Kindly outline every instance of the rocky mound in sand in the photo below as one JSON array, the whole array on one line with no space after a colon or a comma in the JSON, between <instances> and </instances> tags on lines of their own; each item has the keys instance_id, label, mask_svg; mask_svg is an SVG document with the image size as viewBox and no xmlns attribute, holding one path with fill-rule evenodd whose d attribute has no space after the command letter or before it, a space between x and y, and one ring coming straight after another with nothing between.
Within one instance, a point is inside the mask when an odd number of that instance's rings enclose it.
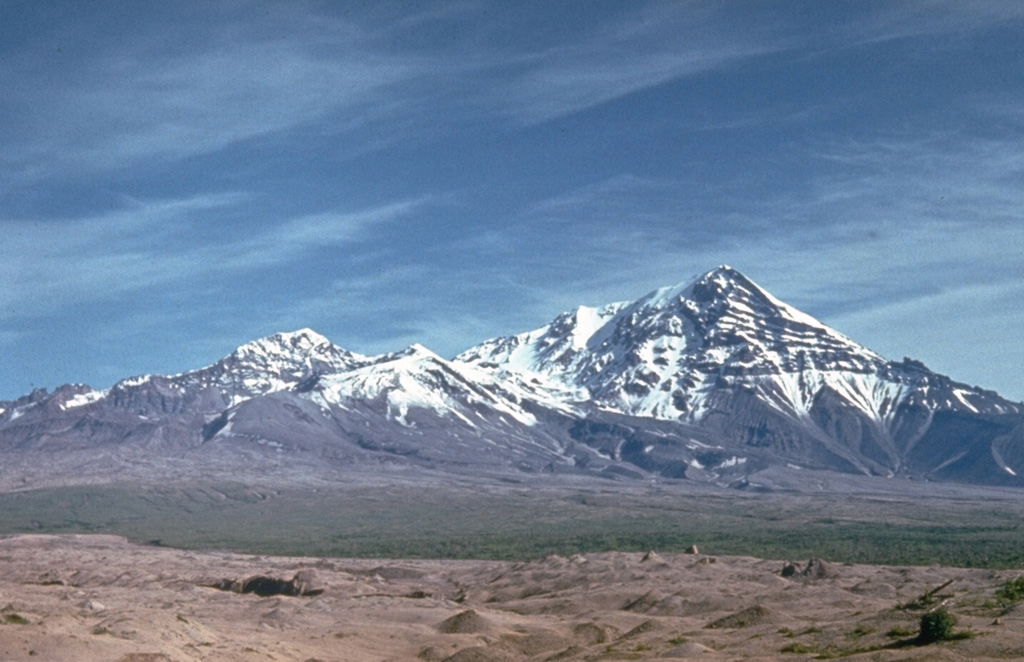
<instances>
[{"instance_id":1,"label":"rocky mound in sand","mask_svg":"<svg viewBox=\"0 0 1024 662\"><path fill-rule=\"evenodd\" d=\"M449 634L481 633L492 629L492 625L489 620L481 616L474 609L470 609L459 613L441 622L437 628L439 632Z\"/></svg>"},{"instance_id":2,"label":"rocky mound in sand","mask_svg":"<svg viewBox=\"0 0 1024 662\"><path fill-rule=\"evenodd\" d=\"M784 566L781 572L782 577L805 580L817 580L838 577L840 572L831 564L819 558L813 558L809 560L804 569L800 570L796 564L788 563Z\"/></svg>"},{"instance_id":3,"label":"rocky mound in sand","mask_svg":"<svg viewBox=\"0 0 1024 662\"><path fill-rule=\"evenodd\" d=\"M254 593L259 596L266 597L277 595L292 596L315 596L323 592L323 588L314 588L317 581L315 571L308 569L297 572L292 580L287 580L261 575L254 576L243 580L224 579L211 585L212 588L239 593Z\"/></svg>"},{"instance_id":4,"label":"rocky mound in sand","mask_svg":"<svg viewBox=\"0 0 1024 662\"><path fill-rule=\"evenodd\" d=\"M715 564L696 563L690 554L660 554L655 564L638 554L606 553L515 563L471 561L397 561L254 557L221 552L199 552L133 545L112 536L16 536L0 539L0 660L63 662L189 662L197 660L241 662L264 659L334 662L421 660L425 662L543 662L630 659L791 660L820 656L878 660L999 660L1024 658L1024 611L1000 598L999 590L1020 571L842 565L841 572L805 582L779 576L780 561L718 556ZM212 589L210 576L296 578L315 576L316 595L242 593ZM940 602L956 616L959 629L976 635L925 647L915 642L921 615Z\"/></svg>"},{"instance_id":5,"label":"rocky mound in sand","mask_svg":"<svg viewBox=\"0 0 1024 662\"><path fill-rule=\"evenodd\" d=\"M705 626L710 629L729 628L743 628L751 626L764 624L772 621L774 616L772 611L760 605L754 605L714 621Z\"/></svg>"}]
</instances>

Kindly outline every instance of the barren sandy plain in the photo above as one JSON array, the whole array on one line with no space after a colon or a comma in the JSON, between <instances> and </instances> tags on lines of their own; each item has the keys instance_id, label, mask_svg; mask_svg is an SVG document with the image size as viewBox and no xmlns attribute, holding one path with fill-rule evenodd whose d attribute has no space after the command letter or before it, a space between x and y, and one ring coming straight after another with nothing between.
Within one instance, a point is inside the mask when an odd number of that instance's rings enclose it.
<instances>
[{"instance_id":1,"label":"barren sandy plain","mask_svg":"<svg viewBox=\"0 0 1024 662\"><path fill-rule=\"evenodd\" d=\"M226 552L201 552L132 544L120 537L96 535L16 535L0 538L0 660L148 662L200 660L330 662L423 660L427 662L686 659L719 660L813 659L819 656L863 660L975 660L1024 658L1024 605L999 605L995 591L1019 572L994 570L796 563L807 575L782 576L785 561L692 554L598 553L525 562L344 559L252 556ZM914 644L922 611L905 605L950 580L933 598L956 614L963 639L927 645ZM290 580L298 575L305 596L261 595L214 588L256 576Z\"/></svg>"}]
</instances>

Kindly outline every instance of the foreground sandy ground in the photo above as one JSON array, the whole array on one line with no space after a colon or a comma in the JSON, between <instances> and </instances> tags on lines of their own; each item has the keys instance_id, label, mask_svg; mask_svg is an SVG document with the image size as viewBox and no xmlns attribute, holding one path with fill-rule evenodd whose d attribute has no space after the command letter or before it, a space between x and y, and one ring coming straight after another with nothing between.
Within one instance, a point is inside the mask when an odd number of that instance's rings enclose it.
<instances>
[{"instance_id":1,"label":"foreground sandy ground","mask_svg":"<svg viewBox=\"0 0 1024 662\"><path fill-rule=\"evenodd\" d=\"M810 576L782 577L783 561L739 557L608 553L516 563L464 561L389 561L266 557L139 546L111 536L21 536L0 538L0 660L147 662L209 660L321 662L387 660L442 661L700 659L708 660L811 659L821 655L858 660L971 660L1024 658L1024 606L997 605L996 590L1019 573L934 567L812 566ZM928 646L913 645L922 610L899 608L949 580L954 581L935 595L959 618L958 631L974 633L972 637ZM259 597L211 587L225 580L242 580L257 575L290 580L298 573L308 595Z\"/></svg>"}]
</instances>

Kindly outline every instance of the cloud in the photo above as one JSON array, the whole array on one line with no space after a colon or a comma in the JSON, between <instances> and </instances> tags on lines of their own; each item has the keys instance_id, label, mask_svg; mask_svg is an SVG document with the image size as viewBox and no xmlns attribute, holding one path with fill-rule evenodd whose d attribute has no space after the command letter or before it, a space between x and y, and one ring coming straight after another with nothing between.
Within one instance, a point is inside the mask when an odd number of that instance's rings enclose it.
<instances>
[{"instance_id":1,"label":"cloud","mask_svg":"<svg viewBox=\"0 0 1024 662\"><path fill-rule=\"evenodd\" d=\"M529 45L507 58L502 71L507 78L494 87L495 104L518 123L537 124L576 113L646 90L678 80L739 67L762 56L777 54L818 55L848 48L910 38L946 36L1019 23L1024 17L1024 5L979 0L963 2L935 0L854 8L832 5L814 13L822 21L804 24L802 14L760 10L756 7L707 3L632 3L629 12L602 14L600 20L572 22L576 32L559 34L557 41ZM755 126L765 118L746 116L734 121L704 122L705 127ZM560 18L551 15L548 21L557 24ZM498 65L491 65L486 70L492 74Z\"/></svg>"},{"instance_id":2,"label":"cloud","mask_svg":"<svg viewBox=\"0 0 1024 662\"><path fill-rule=\"evenodd\" d=\"M199 216L240 203L246 197L237 192L144 203L130 200L124 208L94 217L59 220L4 220L5 238L0 244L0 307L8 317L61 306L72 300L84 300L115 295L126 290L147 286L168 272L160 256L169 238L181 233Z\"/></svg>"},{"instance_id":3,"label":"cloud","mask_svg":"<svg viewBox=\"0 0 1024 662\"><path fill-rule=\"evenodd\" d=\"M524 40L495 39L493 45L478 43L472 35L509 33L508 21L522 34L535 25L515 12L488 12L468 4L448 3L398 19L385 7L335 16L300 4L260 10L246 3L218 5L221 9L155 11L152 15L109 16L102 9L78 15L78 21L59 23L26 47L6 54L0 68L3 155L6 185L206 155L240 143L291 132L349 136L344 149L355 152L395 140L436 134L438 126L500 116L529 125L572 114L675 80L735 66L754 57L811 47L838 48L859 42L925 34L943 34L1019 20L1024 10L1010 3L907 3L859 13L827 35L798 33L776 13L740 11L729 5L683 3L631 5L628 11L605 8L568 21L556 7L539 12L534 23L548 23Z\"/></svg>"},{"instance_id":4,"label":"cloud","mask_svg":"<svg viewBox=\"0 0 1024 662\"><path fill-rule=\"evenodd\" d=\"M357 127L392 111L400 95L395 91L427 71L427 64L412 56L392 54L359 25L334 21L315 22L296 5L286 14L238 16L236 21L215 21L188 35L174 23L159 24L151 17L125 34L101 34L95 48L54 59L60 39L19 54L0 70L7 98L3 108L6 119L4 162L8 170L32 178L114 168L144 161L174 159L213 152L234 143L330 118L335 131Z\"/></svg>"},{"instance_id":5,"label":"cloud","mask_svg":"<svg viewBox=\"0 0 1024 662\"><path fill-rule=\"evenodd\" d=\"M497 89L508 113L520 122L532 124L579 112L616 99L678 79L701 74L734 64L746 58L779 51L789 47L788 42L772 34L766 25L755 25L730 17L710 6L701 7L691 4L645 5L628 14L610 17L583 35L569 35L568 43L538 51L530 57L520 57L521 72Z\"/></svg>"},{"instance_id":6,"label":"cloud","mask_svg":"<svg viewBox=\"0 0 1024 662\"><path fill-rule=\"evenodd\" d=\"M357 242L375 228L406 217L432 202L432 198L396 202L353 212L321 213L283 220L248 224L242 232L226 221L224 229L199 242L195 237L199 229L251 209L252 197L238 192L173 200L134 202L129 208L87 218L50 221L5 221L7 238L0 246L0 310L6 319L53 313L63 306L113 299L160 285L190 290L207 278L235 276L296 261L315 249L343 246Z\"/></svg>"},{"instance_id":7,"label":"cloud","mask_svg":"<svg viewBox=\"0 0 1024 662\"><path fill-rule=\"evenodd\" d=\"M839 27L836 35L842 42L870 44L901 39L929 36L940 36L983 29L1024 19L1024 7L1018 3L992 2L988 0L926 0L912 3L892 3L881 5L874 11L863 13L857 18Z\"/></svg>"},{"instance_id":8,"label":"cloud","mask_svg":"<svg viewBox=\"0 0 1024 662\"><path fill-rule=\"evenodd\" d=\"M271 224L267 229L251 237L239 238L217 249L220 259L217 270L249 269L270 266L293 260L313 248L336 247L355 242L367 236L370 230L409 216L435 202L436 197L428 195L421 198L388 203L375 207L352 212L331 212L308 215Z\"/></svg>"}]
</instances>

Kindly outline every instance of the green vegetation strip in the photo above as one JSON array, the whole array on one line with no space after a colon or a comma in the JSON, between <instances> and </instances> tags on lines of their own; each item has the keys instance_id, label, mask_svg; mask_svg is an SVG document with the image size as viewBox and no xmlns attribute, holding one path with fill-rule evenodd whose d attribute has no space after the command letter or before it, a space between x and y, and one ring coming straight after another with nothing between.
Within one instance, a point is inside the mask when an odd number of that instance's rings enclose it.
<instances>
[{"instance_id":1,"label":"green vegetation strip","mask_svg":"<svg viewBox=\"0 0 1024 662\"><path fill-rule=\"evenodd\" d=\"M865 498L787 495L632 493L514 489L501 490L391 487L319 489L304 488L268 489L223 484L174 487L78 487L0 494L0 533L105 533L125 536L131 540L185 548L226 549L252 553L346 557L526 559L593 551L681 551L695 543L703 553L752 555L767 558L800 560L816 556L834 561L906 565L936 564L992 568L1024 567L1024 506L1010 502L934 501L875 501Z\"/></svg>"}]
</instances>

